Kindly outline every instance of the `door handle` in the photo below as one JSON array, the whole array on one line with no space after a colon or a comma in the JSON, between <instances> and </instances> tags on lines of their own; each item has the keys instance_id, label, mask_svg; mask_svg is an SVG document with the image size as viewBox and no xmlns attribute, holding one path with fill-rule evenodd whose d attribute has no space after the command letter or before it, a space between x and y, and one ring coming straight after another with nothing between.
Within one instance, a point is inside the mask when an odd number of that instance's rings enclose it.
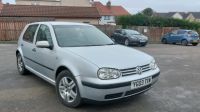
<instances>
[{"instance_id":1,"label":"door handle","mask_svg":"<svg viewBox=\"0 0 200 112\"><path fill-rule=\"evenodd\" d=\"M33 48L32 51L35 52L36 52L36 48Z\"/></svg>"}]
</instances>

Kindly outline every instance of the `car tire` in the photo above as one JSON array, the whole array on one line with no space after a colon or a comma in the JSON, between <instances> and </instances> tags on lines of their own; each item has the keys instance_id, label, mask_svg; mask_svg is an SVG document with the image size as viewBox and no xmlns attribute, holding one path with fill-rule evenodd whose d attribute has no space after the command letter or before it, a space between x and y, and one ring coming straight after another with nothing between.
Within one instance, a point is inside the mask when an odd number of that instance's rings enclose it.
<instances>
[{"instance_id":1,"label":"car tire","mask_svg":"<svg viewBox=\"0 0 200 112\"><path fill-rule=\"evenodd\" d=\"M162 39L162 43L165 44L167 44L167 39Z\"/></svg>"},{"instance_id":2,"label":"car tire","mask_svg":"<svg viewBox=\"0 0 200 112\"><path fill-rule=\"evenodd\" d=\"M198 43L194 43L191 45L196 46L198 45Z\"/></svg>"},{"instance_id":3,"label":"car tire","mask_svg":"<svg viewBox=\"0 0 200 112\"><path fill-rule=\"evenodd\" d=\"M146 44L142 44L141 47L146 47L148 45Z\"/></svg>"},{"instance_id":4,"label":"car tire","mask_svg":"<svg viewBox=\"0 0 200 112\"><path fill-rule=\"evenodd\" d=\"M130 44L129 43L129 39L125 39L124 44L125 46L129 46Z\"/></svg>"},{"instance_id":5,"label":"car tire","mask_svg":"<svg viewBox=\"0 0 200 112\"><path fill-rule=\"evenodd\" d=\"M20 53L19 52L16 56L17 60L17 68L20 75L27 75L28 71L25 67L25 65L22 57Z\"/></svg>"},{"instance_id":6,"label":"car tire","mask_svg":"<svg viewBox=\"0 0 200 112\"><path fill-rule=\"evenodd\" d=\"M65 106L74 108L80 106L82 102L82 98L81 98L78 85L76 80L72 74L72 73L67 70L65 70L59 73L57 78L56 81L56 91L59 99Z\"/></svg>"},{"instance_id":7,"label":"car tire","mask_svg":"<svg viewBox=\"0 0 200 112\"><path fill-rule=\"evenodd\" d=\"M188 45L188 41L186 40L182 40L181 43L183 46L187 46Z\"/></svg>"}]
</instances>

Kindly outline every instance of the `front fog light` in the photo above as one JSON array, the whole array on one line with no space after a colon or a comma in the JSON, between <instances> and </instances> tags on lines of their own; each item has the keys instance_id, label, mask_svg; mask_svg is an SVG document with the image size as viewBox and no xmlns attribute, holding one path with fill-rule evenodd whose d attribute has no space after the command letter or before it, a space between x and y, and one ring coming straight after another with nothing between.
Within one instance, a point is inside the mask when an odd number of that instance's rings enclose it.
<instances>
[{"instance_id":1,"label":"front fog light","mask_svg":"<svg viewBox=\"0 0 200 112\"><path fill-rule=\"evenodd\" d=\"M98 77L103 80L116 79L120 77L121 76L121 72L119 70L110 68L102 68L98 70Z\"/></svg>"},{"instance_id":2,"label":"front fog light","mask_svg":"<svg viewBox=\"0 0 200 112\"><path fill-rule=\"evenodd\" d=\"M157 67L157 65L154 59L150 64L151 65L149 65L152 70L155 70Z\"/></svg>"}]
</instances>

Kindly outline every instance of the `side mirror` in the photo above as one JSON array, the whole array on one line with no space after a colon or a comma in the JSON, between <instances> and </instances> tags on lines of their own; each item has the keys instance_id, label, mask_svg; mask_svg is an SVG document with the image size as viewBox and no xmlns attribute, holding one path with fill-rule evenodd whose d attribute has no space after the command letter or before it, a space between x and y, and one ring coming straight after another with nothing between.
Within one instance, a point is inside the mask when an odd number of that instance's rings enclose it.
<instances>
[{"instance_id":1,"label":"side mirror","mask_svg":"<svg viewBox=\"0 0 200 112\"><path fill-rule=\"evenodd\" d=\"M48 48L52 49L52 47L49 43L48 41L38 41L37 43L36 41L36 46L39 48Z\"/></svg>"}]
</instances>

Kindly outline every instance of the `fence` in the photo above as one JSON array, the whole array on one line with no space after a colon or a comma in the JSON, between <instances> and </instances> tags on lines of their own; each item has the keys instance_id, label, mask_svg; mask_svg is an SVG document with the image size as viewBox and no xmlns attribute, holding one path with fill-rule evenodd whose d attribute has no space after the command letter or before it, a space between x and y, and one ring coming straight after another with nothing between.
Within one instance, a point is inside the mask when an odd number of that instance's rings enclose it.
<instances>
[{"instance_id":1,"label":"fence","mask_svg":"<svg viewBox=\"0 0 200 112\"><path fill-rule=\"evenodd\" d=\"M174 30L180 29L177 27L155 27L139 26L131 26L133 27L128 27L128 29L131 29L136 30L145 35L148 37L149 37L149 42L152 43L160 43L160 38L165 34ZM109 36L111 36L111 35L114 31L115 30L121 28L121 26L112 26L102 25L98 25L97 27Z\"/></svg>"},{"instance_id":2,"label":"fence","mask_svg":"<svg viewBox=\"0 0 200 112\"><path fill-rule=\"evenodd\" d=\"M18 38L21 32L26 24L31 22L42 21L54 21L54 19L52 18L0 18L0 41L14 41L18 40ZM176 29L178 29L179 28L169 27L155 27L137 26L132 26L134 27L129 27L129 29L133 29L138 31L149 37L149 41L152 43L159 43L160 41L160 37L166 33ZM115 31L113 30L119 29L122 27L120 26L102 25L96 25L97 29L98 28L109 36Z\"/></svg>"},{"instance_id":3,"label":"fence","mask_svg":"<svg viewBox=\"0 0 200 112\"><path fill-rule=\"evenodd\" d=\"M7 17L1 17L0 20L0 41L14 41L18 40L18 38L21 32L25 26L27 24L32 22L45 21L52 21L55 19L51 18L33 18L27 17L21 18L13 17L15 18L11 17L13 18Z\"/></svg>"}]
</instances>

